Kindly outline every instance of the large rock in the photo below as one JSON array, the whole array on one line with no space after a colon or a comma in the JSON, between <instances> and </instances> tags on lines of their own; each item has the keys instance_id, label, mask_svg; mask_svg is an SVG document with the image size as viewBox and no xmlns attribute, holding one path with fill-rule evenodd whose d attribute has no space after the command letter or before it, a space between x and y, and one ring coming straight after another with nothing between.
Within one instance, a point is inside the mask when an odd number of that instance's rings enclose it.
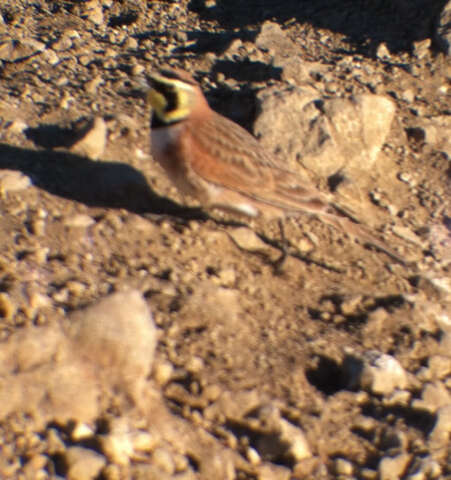
<instances>
[{"instance_id":1,"label":"large rock","mask_svg":"<svg viewBox=\"0 0 451 480\"><path fill-rule=\"evenodd\" d=\"M372 94L363 94L349 99L339 98L327 100L320 100L316 91L307 87L302 89L293 87L280 92L280 89L267 89L261 92L258 98L260 103L259 114L254 124L254 132L261 140L263 144L274 149L288 166L293 165L296 160L308 169L322 176L330 176L343 169L349 177L359 178L362 174L369 176L374 167L391 127L395 112L394 103L386 97Z\"/></svg>"},{"instance_id":2,"label":"large rock","mask_svg":"<svg viewBox=\"0 0 451 480\"><path fill-rule=\"evenodd\" d=\"M145 383L151 367L156 343L156 329L146 303L138 291L112 294L95 305L71 314L62 327L58 324L46 327L25 329L13 335L7 342L0 345L0 420L13 412L27 413L33 415L38 425L52 420L62 423L72 420L90 423L99 413L101 392L114 390L123 392L136 403L141 403Z\"/></svg>"}]
</instances>

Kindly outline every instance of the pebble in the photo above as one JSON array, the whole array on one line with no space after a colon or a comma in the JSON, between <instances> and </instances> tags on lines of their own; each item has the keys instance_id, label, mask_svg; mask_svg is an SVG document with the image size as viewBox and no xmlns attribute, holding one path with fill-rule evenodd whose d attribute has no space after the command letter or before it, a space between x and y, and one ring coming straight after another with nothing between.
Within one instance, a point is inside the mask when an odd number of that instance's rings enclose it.
<instances>
[{"instance_id":1,"label":"pebble","mask_svg":"<svg viewBox=\"0 0 451 480\"><path fill-rule=\"evenodd\" d=\"M98 26L102 25L104 22L104 17L103 12L102 3L97 0L91 0L84 3L83 8L81 14L82 18L84 18L90 21L94 24Z\"/></svg>"},{"instance_id":2,"label":"pebble","mask_svg":"<svg viewBox=\"0 0 451 480\"><path fill-rule=\"evenodd\" d=\"M291 472L288 468L270 463L265 463L258 467L258 473L257 480L290 480L291 476Z\"/></svg>"},{"instance_id":3,"label":"pebble","mask_svg":"<svg viewBox=\"0 0 451 480\"><path fill-rule=\"evenodd\" d=\"M87 228L96 223L94 219L90 216L86 214L83 214L79 213L72 216L68 217L65 218L63 224L68 227L81 228Z\"/></svg>"},{"instance_id":4,"label":"pebble","mask_svg":"<svg viewBox=\"0 0 451 480\"><path fill-rule=\"evenodd\" d=\"M410 455L406 453L402 453L394 457L385 457L380 461L378 470L380 476L380 480L399 480L404 474L410 461Z\"/></svg>"},{"instance_id":5,"label":"pebble","mask_svg":"<svg viewBox=\"0 0 451 480\"><path fill-rule=\"evenodd\" d=\"M3 42L0 41L0 60L7 62L18 62L44 51L46 47L45 44L33 39L9 39Z\"/></svg>"},{"instance_id":6,"label":"pebble","mask_svg":"<svg viewBox=\"0 0 451 480\"><path fill-rule=\"evenodd\" d=\"M423 388L421 396L421 399L416 399L412 401L412 408L422 409L426 410L432 413L436 412L439 408L446 405L451 404L451 396L446 388L442 382L438 381L431 383L427 383Z\"/></svg>"},{"instance_id":7,"label":"pebble","mask_svg":"<svg viewBox=\"0 0 451 480\"><path fill-rule=\"evenodd\" d=\"M169 362L164 361L160 361L155 364L153 371L153 376L155 380L159 386L163 386L167 384L171 378L174 369L173 365Z\"/></svg>"},{"instance_id":8,"label":"pebble","mask_svg":"<svg viewBox=\"0 0 451 480\"><path fill-rule=\"evenodd\" d=\"M437 419L434 428L431 432L429 436L429 441L433 448L437 448L444 447L449 445L449 435L451 432L451 404L440 407L436 413Z\"/></svg>"},{"instance_id":9,"label":"pebble","mask_svg":"<svg viewBox=\"0 0 451 480\"><path fill-rule=\"evenodd\" d=\"M277 435L278 441L271 444L265 436L262 437L260 443L266 454L275 455L280 448L285 448L285 455L297 462L299 462L312 456L312 454L305 435L301 429L282 418L278 409L272 405L265 405L259 409L258 417L265 431L271 432L271 435Z\"/></svg>"},{"instance_id":10,"label":"pebble","mask_svg":"<svg viewBox=\"0 0 451 480\"><path fill-rule=\"evenodd\" d=\"M339 475L351 476L353 473L354 468L352 463L349 461L345 459L341 458L337 458L336 460L335 458L334 466L335 472Z\"/></svg>"},{"instance_id":11,"label":"pebble","mask_svg":"<svg viewBox=\"0 0 451 480\"><path fill-rule=\"evenodd\" d=\"M63 35L58 41L53 44L51 48L55 51L58 52L66 51L72 48L73 44L72 39L67 35Z\"/></svg>"},{"instance_id":12,"label":"pebble","mask_svg":"<svg viewBox=\"0 0 451 480\"><path fill-rule=\"evenodd\" d=\"M429 358L428 363L429 369L431 373L432 378L437 379L443 379L451 374L451 357L443 355L434 355Z\"/></svg>"},{"instance_id":13,"label":"pebble","mask_svg":"<svg viewBox=\"0 0 451 480\"><path fill-rule=\"evenodd\" d=\"M96 94L98 87L104 83L103 77L100 75L98 75L87 81L84 85L84 90L88 93L93 95Z\"/></svg>"},{"instance_id":14,"label":"pebble","mask_svg":"<svg viewBox=\"0 0 451 480\"><path fill-rule=\"evenodd\" d=\"M67 480L92 480L96 478L106 463L105 457L89 449L80 447L69 447L65 452L64 456L67 467Z\"/></svg>"},{"instance_id":15,"label":"pebble","mask_svg":"<svg viewBox=\"0 0 451 480\"><path fill-rule=\"evenodd\" d=\"M41 54L45 62L53 66L57 65L60 61L60 59L58 55L55 51L50 49L47 49Z\"/></svg>"},{"instance_id":16,"label":"pebble","mask_svg":"<svg viewBox=\"0 0 451 480\"><path fill-rule=\"evenodd\" d=\"M255 466L260 464L261 462L261 458L256 449L252 448L253 447L248 447L246 450L246 457L251 465Z\"/></svg>"},{"instance_id":17,"label":"pebble","mask_svg":"<svg viewBox=\"0 0 451 480\"><path fill-rule=\"evenodd\" d=\"M165 448L159 447L153 451L151 459L151 463L159 469L168 474L172 476L175 472L175 465L170 452L168 452Z\"/></svg>"},{"instance_id":18,"label":"pebble","mask_svg":"<svg viewBox=\"0 0 451 480\"><path fill-rule=\"evenodd\" d=\"M376 56L381 60L386 60L390 59L391 55L389 50L384 42L381 42L377 48L376 52Z\"/></svg>"},{"instance_id":19,"label":"pebble","mask_svg":"<svg viewBox=\"0 0 451 480\"><path fill-rule=\"evenodd\" d=\"M10 132L14 134L19 134L24 133L22 132L28 128L28 124L21 120L15 120L13 121L12 121L6 125L6 129Z\"/></svg>"},{"instance_id":20,"label":"pebble","mask_svg":"<svg viewBox=\"0 0 451 480\"><path fill-rule=\"evenodd\" d=\"M98 437L100 441L101 449L104 454L111 462L124 467L129 465L130 459L133 455L134 451L133 443L130 434L126 433L115 433L113 434L104 435Z\"/></svg>"},{"instance_id":21,"label":"pebble","mask_svg":"<svg viewBox=\"0 0 451 480\"><path fill-rule=\"evenodd\" d=\"M90 428L87 424L80 422L76 422L75 426L72 431L71 434L71 438L74 442L78 442L92 437L94 436L94 433L91 427Z\"/></svg>"},{"instance_id":22,"label":"pebble","mask_svg":"<svg viewBox=\"0 0 451 480\"><path fill-rule=\"evenodd\" d=\"M2 169L4 170L0 170L0 194L5 194L12 192L17 192L25 190L30 187L32 183L29 177L25 175L19 171Z\"/></svg>"},{"instance_id":23,"label":"pebble","mask_svg":"<svg viewBox=\"0 0 451 480\"><path fill-rule=\"evenodd\" d=\"M389 395L396 389L404 390L407 386L407 376L405 371L396 359L392 356L372 350L364 353L363 356L355 356L351 355L345 358L343 368L347 375L350 388L354 388L358 386L377 395Z\"/></svg>"},{"instance_id":24,"label":"pebble","mask_svg":"<svg viewBox=\"0 0 451 480\"><path fill-rule=\"evenodd\" d=\"M100 117L96 117L88 123L87 127L83 129L82 136L78 141L74 143L70 149L72 152L94 160L98 159L104 152L106 144L107 127L105 121Z\"/></svg>"},{"instance_id":25,"label":"pebble","mask_svg":"<svg viewBox=\"0 0 451 480\"><path fill-rule=\"evenodd\" d=\"M269 249L268 245L263 242L255 233L252 229L245 227L239 227L229 232L228 231L229 235L239 248L249 251L255 252L262 251L266 251Z\"/></svg>"},{"instance_id":26,"label":"pebble","mask_svg":"<svg viewBox=\"0 0 451 480\"><path fill-rule=\"evenodd\" d=\"M407 476L407 480L427 480L438 479L442 473L442 470L438 462L429 456L422 458L416 458L413 465L411 466L410 471L411 473Z\"/></svg>"}]
</instances>

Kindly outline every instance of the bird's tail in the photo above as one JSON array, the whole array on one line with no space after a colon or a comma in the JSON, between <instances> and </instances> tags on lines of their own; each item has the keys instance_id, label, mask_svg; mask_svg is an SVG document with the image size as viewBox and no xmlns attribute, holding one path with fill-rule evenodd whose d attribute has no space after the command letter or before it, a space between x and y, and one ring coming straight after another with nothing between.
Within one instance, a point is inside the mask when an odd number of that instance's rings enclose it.
<instances>
[{"instance_id":1,"label":"bird's tail","mask_svg":"<svg viewBox=\"0 0 451 480\"><path fill-rule=\"evenodd\" d=\"M377 238L373 232L367 227L359 222L351 213L339 206L334 204L330 204L337 210L338 215L333 213L324 213L319 216L325 222L344 232L353 239L357 239L367 245L371 246L384 253L396 261L403 265L408 265L407 261L399 255L391 248L386 245L385 242Z\"/></svg>"}]
</instances>

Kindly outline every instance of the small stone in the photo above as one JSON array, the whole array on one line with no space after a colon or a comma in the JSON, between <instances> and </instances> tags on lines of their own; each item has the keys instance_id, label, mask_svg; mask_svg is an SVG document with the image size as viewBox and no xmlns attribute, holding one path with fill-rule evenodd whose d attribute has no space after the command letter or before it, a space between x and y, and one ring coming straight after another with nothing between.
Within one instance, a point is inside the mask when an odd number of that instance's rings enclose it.
<instances>
[{"instance_id":1,"label":"small stone","mask_svg":"<svg viewBox=\"0 0 451 480\"><path fill-rule=\"evenodd\" d=\"M121 466L128 466L130 462L130 458L133 456L134 450L131 434L125 433L114 433L109 435L99 436L102 451L109 460L114 463Z\"/></svg>"},{"instance_id":2,"label":"small stone","mask_svg":"<svg viewBox=\"0 0 451 480\"><path fill-rule=\"evenodd\" d=\"M392 356L375 351L368 351L361 357L347 356L343 364L343 368L349 378L349 384L350 388L354 388L359 385L360 387L378 395L389 395L396 389L404 390L407 385L407 376L405 371L396 359Z\"/></svg>"},{"instance_id":3,"label":"small stone","mask_svg":"<svg viewBox=\"0 0 451 480\"><path fill-rule=\"evenodd\" d=\"M135 50L137 49L139 45L138 41L135 38L128 36L123 45L125 48Z\"/></svg>"},{"instance_id":4,"label":"small stone","mask_svg":"<svg viewBox=\"0 0 451 480\"><path fill-rule=\"evenodd\" d=\"M451 374L451 357L442 355L434 355L429 358L428 364L431 374L434 379L443 379Z\"/></svg>"},{"instance_id":5,"label":"small stone","mask_svg":"<svg viewBox=\"0 0 451 480\"><path fill-rule=\"evenodd\" d=\"M363 480L375 480L379 478L378 472L374 470L367 468L362 468L360 471L360 475Z\"/></svg>"},{"instance_id":6,"label":"small stone","mask_svg":"<svg viewBox=\"0 0 451 480\"><path fill-rule=\"evenodd\" d=\"M383 42L381 43L380 43L376 51L376 56L381 60L386 60L390 59L391 55L389 49L388 51L387 45Z\"/></svg>"},{"instance_id":7,"label":"small stone","mask_svg":"<svg viewBox=\"0 0 451 480\"><path fill-rule=\"evenodd\" d=\"M46 63L53 66L57 65L60 61L60 59L56 52L50 49L46 49L42 54L42 58L44 59Z\"/></svg>"},{"instance_id":8,"label":"small stone","mask_svg":"<svg viewBox=\"0 0 451 480\"><path fill-rule=\"evenodd\" d=\"M414 42L413 47L413 51L415 56L419 59L421 59L425 57L429 52L431 45L431 41L430 37L420 41Z\"/></svg>"},{"instance_id":9,"label":"small stone","mask_svg":"<svg viewBox=\"0 0 451 480\"><path fill-rule=\"evenodd\" d=\"M65 451L66 447L57 430L53 428L49 428L46 433L46 440L47 448L46 450L49 455L59 454Z\"/></svg>"},{"instance_id":10,"label":"small stone","mask_svg":"<svg viewBox=\"0 0 451 480\"><path fill-rule=\"evenodd\" d=\"M45 233L46 223L44 219L35 219L30 222L30 232L34 235L39 236L43 236Z\"/></svg>"},{"instance_id":11,"label":"small stone","mask_svg":"<svg viewBox=\"0 0 451 480\"><path fill-rule=\"evenodd\" d=\"M87 228L96 223L94 219L90 216L86 214L75 214L74 216L68 217L64 219L64 225L68 227L79 228Z\"/></svg>"},{"instance_id":12,"label":"small stone","mask_svg":"<svg viewBox=\"0 0 451 480\"><path fill-rule=\"evenodd\" d=\"M406 89L401 91L400 97L401 99L408 103L412 103L413 102L415 98L415 94L413 90L411 89Z\"/></svg>"},{"instance_id":13,"label":"small stone","mask_svg":"<svg viewBox=\"0 0 451 480\"><path fill-rule=\"evenodd\" d=\"M246 456L250 464L255 466L260 464L261 462L261 458L257 451L253 448L252 447L248 447L246 450Z\"/></svg>"},{"instance_id":14,"label":"small stone","mask_svg":"<svg viewBox=\"0 0 451 480\"><path fill-rule=\"evenodd\" d=\"M345 459L341 458L337 458L334 463L335 472L339 475L351 476L353 473L354 468L352 463L349 461Z\"/></svg>"},{"instance_id":15,"label":"small stone","mask_svg":"<svg viewBox=\"0 0 451 480\"><path fill-rule=\"evenodd\" d=\"M156 363L153 370L153 376L158 385L163 386L167 384L171 378L174 369L173 365L169 362L161 361Z\"/></svg>"},{"instance_id":16,"label":"small stone","mask_svg":"<svg viewBox=\"0 0 451 480\"><path fill-rule=\"evenodd\" d=\"M30 178L19 171L2 169L0 172L0 194L23 191L24 190L31 186L31 182Z\"/></svg>"},{"instance_id":17,"label":"small stone","mask_svg":"<svg viewBox=\"0 0 451 480\"><path fill-rule=\"evenodd\" d=\"M57 52L67 51L68 50L72 48L73 44L72 39L67 35L63 35L58 41L53 44L52 45L52 49Z\"/></svg>"},{"instance_id":18,"label":"small stone","mask_svg":"<svg viewBox=\"0 0 451 480\"><path fill-rule=\"evenodd\" d=\"M264 458L275 456L282 454L297 463L312 456L307 440L304 433L301 429L282 418L278 409L272 405L266 405L260 408L258 416L264 430L268 432L269 436L263 435L258 444L258 450L260 455ZM277 439L274 438L275 434Z\"/></svg>"},{"instance_id":19,"label":"small stone","mask_svg":"<svg viewBox=\"0 0 451 480\"><path fill-rule=\"evenodd\" d=\"M204 360L200 357L196 356L191 356L193 357L190 357L185 366L186 370L191 373L195 374L201 372L205 366Z\"/></svg>"},{"instance_id":20,"label":"small stone","mask_svg":"<svg viewBox=\"0 0 451 480\"><path fill-rule=\"evenodd\" d=\"M132 443L134 451L143 452L149 452L153 450L158 443L158 440L155 435L152 435L147 432L140 431L138 432L134 432L131 436Z\"/></svg>"},{"instance_id":21,"label":"small stone","mask_svg":"<svg viewBox=\"0 0 451 480\"><path fill-rule=\"evenodd\" d=\"M4 292L0 292L0 318L6 319L7 320L11 320L14 316L16 312L17 308L16 306L13 302L8 294Z\"/></svg>"},{"instance_id":22,"label":"small stone","mask_svg":"<svg viewBox=\"0 0 451 480\"><path fill-rule=\"evenodd\" d=\"M410 469L411 473L407 476L407 480L421 480L438 479L442 473L442 470L438 462L429 456L428 457L420 458L415 459L415 463Z\"/></svg>"},{"instance_id":23,"label":"small stone","mask_svg":"<svg viewBox=\"0 0 451 480\"><path fill-rule=\"evenodd\" d=\"M252 229L245 227L239 227L229 232L230 237L231 237L238 247L244 250L255 252L262 251L266 251L269 249L268 245L263 242L255 233Z\"/></svg>"},{"instance_id":24,"label":"small stone","mask_svg":"<svg viewBox=\"0 0 451 480\"><path fill-rule=\"evenodd\" d=\"M97 0L90 0L85 2L83 6L82 12L81 14L82 18L86 19L90 21L94 24L99 26L104 23L104 18L102 6L102 3Z\"/></svg>"},{"instance_id":25,"label":"small stone","mask_svg":"<svg viewBox=\"0 0 451 480\"><path fill-rule=\"evenodd\" d=\"M157 468L170 475L173 475L175 471L175 467L174 462L170 453L165 449L160 447L154 450L152 454L151 460L152 464L156 466Z\"/></svg>"},{"instance_id":26,"label":"small stone","mask_svg":"<svg viewBox=\"0 0 451 480\"><path fill-rule=\"evenodd\" d=\"M226 287L230 287L234 285L236 281L236 274L234 269L232 268L227 268L229 269L224 269L219 272L219 284L222 286Z\"/></svg>"},{"instance_id":27,"label":"small stone","mask_svg":"<svg viewBox=\"0 0 451 480\"><path fill-rule=\"evenodd\" d=\"M288 468L270 463L265 463L260 465L258 469L258 477L257 475L258 480L290 480L291 476L291 472Z\"/></svg>"},{"instance_id":28,"label":"small stone","mask_svg":"<svg viewBox=\"0 0 451 480\"><path fill-rule=\"evenodd\" d=\"M80 447L69 447L65 453L65 459L67 466L67 480L92 480L96 478L106 463L106 458L92 450Z\"/></svg>"},{"instance_id":29,"label":"small stone","mask_svg":"<svg viewBox=\"0 0 451 480\"><path fill-rule=\"evenodd\" d=\"M412 402L412 408L424 409L432 413L436 412L439 408L446 405L451 404L451 396L448 392L447 388L443 384L442 382L437 381L433 383L427 383L424 387L422 391L421 399L417 399Z\"/></svg>"},{"instance_id":30,"label":"small stone","mask_svg":"<svg viewBox=\"0 0 451 480\"><path fill-rule=\"evenodd\" d=\"M25 130L29 127L28 126L24 121L20 120L15 120L11 122L6 126L6 127L8 131L14 134L22 134L24 130Z\"/></svg>"},{"instance_id":31,"label":"small stone","mask_svg":"<svg viewBox=\"0 0 451 480\"><path fill-rule=\"evenodd\" d=\"M104 83L104 81L101 75L98 75L88 81L84 84L84 88L87 93L94 95L97 91L98 87Z\"/></svg>"},{"instance_id":32,"label":"small stone","mask_svg":"<svg viewBox=\"0 0 451 480\"><path fill-rule=\"evenodd\" d=\"M134 76L138 76L142 74L145 70L145 68L143 65L139 64L136 64L132 66L131 70L131 74Z\"/></svg>"},{"instance_id":33,"label":"small stone","mask_svg":"<svg viewBox=\"0 0 451 480\"><path fill-rule=\"evenodd\" d=\"M95 117L95 118L87 123L87 124L78 135L80 138L74 143L70 149L72 152L89 158L95 160L99 158L103 153L105 149L107 128L105 121L100 117Z\"/></svg>"},{"instance_id":34,"label":"small stone","mask_svg":"<svg viewBox=\"0 0 451 480\"><path fill-rule=\"evenodd\" d=\"M46 47L45 44L40 42L33 39L22 39L20 40L14 39L10 40L7 40L3 42L0 41L0 60L7 62L19 62L44 51Z\"/></svg>"},{"instance_id":35,"label":"small stone","mask_svg":"<svg viewBox=\"0 0 451 480\"><path fill-rule=\"evenodd\" d=\"M353 315L357 313L358 308L361 304L362 302L363 296L359 295L357 295L344 301L342 303L340 306L341 312L346 316Z\"/></svg>"},{"instance_id":36,"label":"small stone","mask_svg":"<svg viewBox=\"0 0 451 480\"><path fill-rule=\"evenodd\" d=\"M71 433L71 437L74 442L77 442L93 437L94 435L92 428L85 424L80 422L77 422Z\"/></svg>"},{"instance_id":37,"label":"small stone","mask_svg":"<svg viewBox=\"0 0 451 480\"><path fill-rule=\"evenodd\" d=\"M27 462L23 469L24 472L28 478L33 478L33 479L37 478L38 472L45 467L49 460L47 456L38 454L32 456Z\"/></svg>"},{"instance_id":38,"label":"small stone","mask_svg":"<svg viewBox=\"0 0 451 480\"><path fill-rule=\"evenodd\" d=\"M435 448L440 448L449 445L449 436L451 432L451 403L438 409L436 413L437 418L436 423L432 431L429 436L429 441L431 445Z\"/></svg>"},{"instance_id":39,"label":"small stone","mask_svg":"<svg viewBox=\"0 0 451 480\"><path fill-rule=\"evenodd\" d=\"M380 461L378 471L379 469L380 480L399 480L404 474L410 461L410 455L406 453L403 453L394 457L385 457Z\"/></svg>"}]
</instances>

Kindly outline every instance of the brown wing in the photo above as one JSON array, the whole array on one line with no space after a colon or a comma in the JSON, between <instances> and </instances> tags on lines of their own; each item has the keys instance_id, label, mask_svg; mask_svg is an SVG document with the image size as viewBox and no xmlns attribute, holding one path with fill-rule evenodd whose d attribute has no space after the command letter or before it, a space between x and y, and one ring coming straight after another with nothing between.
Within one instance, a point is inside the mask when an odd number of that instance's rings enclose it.
<instances>
[{"instance_id":1,"label":"brown wing","mask_svg":"<svg viewBox=\"0 0 451 480\"><path fill-rule=\"evenodd\" d=\"M404 265L406 261L380 240L368 229L359 223L357 219L346 209L330 201L327 195L320 192L294 172L283 169L274 164L273 158L265 150L245 129L213 111L211 117L206 120L191 123L188 132L191 138L190 147L199 151L192 151L192 168L200 176L210 182L231 189L260 202L284 209L288 212L307 212L318 215L326 222L345 232L352 237L356 237L384 252ZM214 160L205 162L206 157Z\"/></svg>"},{"instance_id":2,"label":"brown wing","mask_svg":"<svg viewBox=\"0 0 451 480\"><path fill-rule=\"evenodd\" d=\"M209 119L191 123L189 133L192 140L190 148L198 150L192 152L192 168L200 176L210 182L231 189L256 200L290 211L305 211L317 214L328 212L331 208L328 198L295 173L282 169L275 164L273 158L259 143L254 137L241 127L228 119L214 112ZM214 162L203 160L206 158L214 158Z\"/></svg>"}]
</instances>

